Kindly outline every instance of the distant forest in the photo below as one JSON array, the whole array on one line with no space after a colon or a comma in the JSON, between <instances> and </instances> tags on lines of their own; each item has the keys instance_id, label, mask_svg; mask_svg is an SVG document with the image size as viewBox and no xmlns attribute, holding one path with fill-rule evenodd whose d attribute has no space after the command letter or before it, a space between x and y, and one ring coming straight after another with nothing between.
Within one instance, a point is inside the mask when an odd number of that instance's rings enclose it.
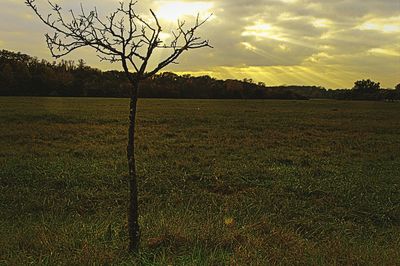
<instances>
[{"instance_id":1,"label":"distant forest","mask_svg":"<svg viewBox=\"0 0 400 266\"><path fill-rule=\"evenodd\" d=\"M129 97L129 83L123 71L103 71L87 66L82 59L77 62L71 61L49 62L25 54L2 50L0 54L0 96L62 96L85 97ZM396 89L382 89L378 86L375 90L364 91L359 89L349 89L333 90L315 86L267 86L263 83L254 83L251 79L237 80L220 80L207 76L196 77L189 75L178 75L168 72L164 72L142 82L138 97L147 98L183 98L188 99L192 98L203 99L299 99L303 100L314 98L341 99L366 100L400 100L400 86L396 86Z\"/></svg>"}]
</instances>

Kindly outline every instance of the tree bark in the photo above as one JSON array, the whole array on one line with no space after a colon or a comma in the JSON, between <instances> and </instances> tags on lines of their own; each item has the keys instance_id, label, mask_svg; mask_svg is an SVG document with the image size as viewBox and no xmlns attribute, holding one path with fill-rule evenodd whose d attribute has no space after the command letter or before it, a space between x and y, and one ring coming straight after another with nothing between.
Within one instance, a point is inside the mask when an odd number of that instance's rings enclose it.
<instances>
[{"instance_id":1,"label":"tree bark","mask_svg":"<svg viewBox=\"0 0 400 266\"><path fill-rule=\"evenodd\" d=\"M133 83L133 88L130 100L130 106L129 125L128 136L127 155L129 171L130 198L129 202L128 219L129 243L129 251L136 253L139 251L140 239L140 231L138 219L138 192L137 177L135 157L135 132L136 118L137 102L138 82Z\"/></svg>"}]
</instances>

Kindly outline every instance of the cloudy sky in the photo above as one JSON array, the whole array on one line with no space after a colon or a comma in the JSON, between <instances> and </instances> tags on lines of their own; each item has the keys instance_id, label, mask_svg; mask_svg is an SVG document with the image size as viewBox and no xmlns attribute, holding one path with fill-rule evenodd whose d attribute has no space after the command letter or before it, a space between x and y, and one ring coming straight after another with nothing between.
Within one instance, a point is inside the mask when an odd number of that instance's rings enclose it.
<instances>
[{"instance_id":1,"label":"cloudy sky","mask_svg":"<svg viewBox=\"0 0 400 266\"><path fill-rule=\"evenodd\" d=\"M166 69L171 71L196 75L207 74L217 78L232 78L239 79L248 78L264 82L268 85L296 84L307 85L317 85L333 88L351 87L355 80L369 78L381 82L383 87L393 87L400 82L400 0L238 0L196 1L140 0L137 5L138 12L146 17L151 7L160 19L165 31L164 39L168 40L170 31L176 24L177 19L185 20L189 24L197 13L204 17L214 14L198 33L203 37L209 39L214 48L191 51L181 57L178 64ZM22 0L0 0L0 49L18 51L42 58L52 60L44 40L44 33L49 32L24 4ZM81 2L88 10L97 5L98 12L106 15L116 8L119 0L55 0L67 10L79 8ZM120 69L119 64L100 63L94 52L87 48L69 55L66 59L75 59L84 58L89 65L103 69ZM41 10L46 11L46 0L36 0ZM156 55L156 61L164 56L164 52Z\"/></svg>"}]
</instances>

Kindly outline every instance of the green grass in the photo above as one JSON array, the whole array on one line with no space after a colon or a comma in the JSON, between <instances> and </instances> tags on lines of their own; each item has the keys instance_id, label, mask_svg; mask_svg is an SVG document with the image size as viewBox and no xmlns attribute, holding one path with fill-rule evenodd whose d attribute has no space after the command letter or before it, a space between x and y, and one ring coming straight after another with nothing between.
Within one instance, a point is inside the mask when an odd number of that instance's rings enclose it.
<instances>
[{"instance_id":1,"label":"green grass","mask_svg":"<svg viewBox=\"0 0 400 266\"><path fill-rule=\"evenodd\" d=\"M400 107L399 103L326 101L140 100L139 105L137 140L137 162L140 179L140 220L142 231L142 253L138 259L126 253L127 241L126 216L128 195L127 168L125 152L129 102L125 99L45 98L0 98L0 265L111 265L255 265L278 264L346 264L394 265L400 263Z\"/></svg>"}]
</instances>

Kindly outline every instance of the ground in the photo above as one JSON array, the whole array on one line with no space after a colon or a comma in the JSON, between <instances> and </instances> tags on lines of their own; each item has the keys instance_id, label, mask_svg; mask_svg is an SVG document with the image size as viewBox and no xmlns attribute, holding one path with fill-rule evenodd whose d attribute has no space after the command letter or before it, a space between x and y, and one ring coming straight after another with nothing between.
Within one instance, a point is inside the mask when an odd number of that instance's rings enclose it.
<instances>
[{"instance_id":1,"label":"ground","mask_svg":"<svg viewBox=\"0 0 400 266\"><path fill-rule=\"evenodd\" d=\"M400 103L313 100L309 101L220 100L140 100L137 135L137 163L139 175L140 221L142 232L142 253L136 258L126 253L127 243L126 212L128 199L126 149L128 114L128 99L2 97L0 103L0 264L19 265L33 264L50 265L107 265L255 265L278 264L353 264L394 265L400 261Z\"/></svg>"}]
</instances>

